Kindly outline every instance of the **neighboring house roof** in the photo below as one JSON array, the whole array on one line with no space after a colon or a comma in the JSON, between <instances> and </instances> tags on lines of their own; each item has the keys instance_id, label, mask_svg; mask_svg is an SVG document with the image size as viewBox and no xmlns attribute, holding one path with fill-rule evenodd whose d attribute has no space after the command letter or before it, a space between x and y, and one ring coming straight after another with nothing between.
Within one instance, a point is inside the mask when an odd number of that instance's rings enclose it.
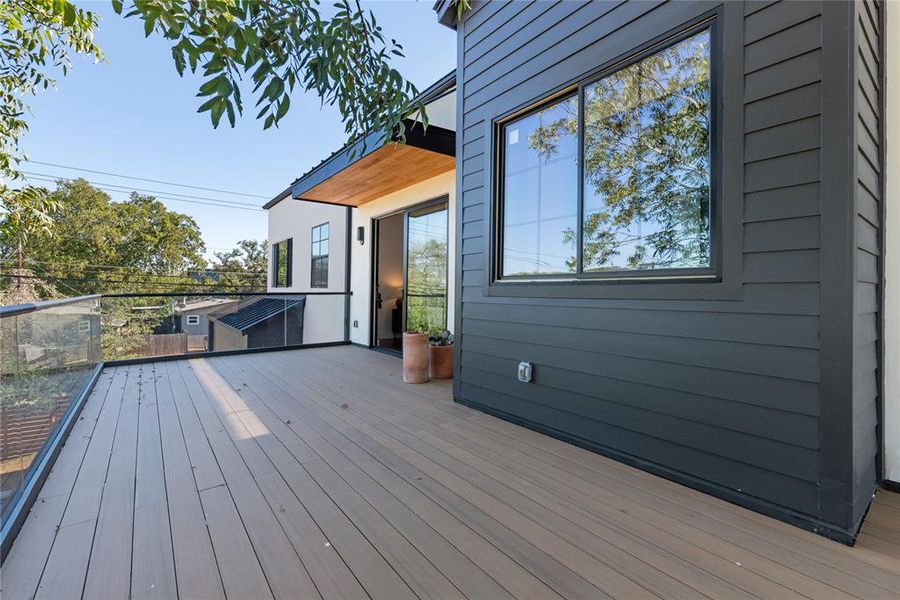
<instances>
[{"instance_id":1,"label":"neighboring house roof","mask_svg":"<svg viewBox=\"0 0 900 600\"><path fill-rule=\"evenodd\" d=\"M236 310L222 314L210 314L211 318L234 329L242 332L280 313L305 303L305 296L293 297L264 296L246 301L245 305Z\"/></svg>"},{"instance_id":2,"label":"neighboring house roof","mask_svg":"<svg viewBox=\"0 0 900 600\"><path fill-rule=\"evenodd\" d=\"M302 199L302 194L382 147L386 143L381 132L373 132L349 142L298 178L288 187L263 206L267 210L282 200L293 196ZM427 135L419 128L412 127L417 123L412 120L407 120L407 144L453 156L455 152L455 132L432 125L429 126ZM455 87L455 70L442 77L419 94L414 100L427 105L451 92Z\"/></svg>"},{"instance_id":3,"label":"neighboring house roof","mask_svg":"<svg viewBox=\"0 0 900 600\"><path fill-rule=\"evenodd\" d=\"M230 299L215 298L215 299L200 300L177 305L174 308L174 312L179 314L189 312L202 310L213 307L219 307L226 304L232 304L239 301Z\"/></svg>"}]
</instances>

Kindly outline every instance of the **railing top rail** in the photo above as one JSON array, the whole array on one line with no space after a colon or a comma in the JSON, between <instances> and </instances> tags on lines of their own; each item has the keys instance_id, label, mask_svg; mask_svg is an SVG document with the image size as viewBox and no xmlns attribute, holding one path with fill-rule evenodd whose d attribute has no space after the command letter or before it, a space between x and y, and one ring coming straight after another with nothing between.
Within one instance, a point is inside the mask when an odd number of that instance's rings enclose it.
<instances>
[{"instance_id":1,"label":"railing top rail","mask_svg":"<svg viewBox=\"0 0 900 600\"><path fill-rule=\"evenodd\" d=\"M172 292L125 293L108 293L100 295L105 298L133 298L156 297L214 297L229 296L236 297L269 296L307 296L320 295L345 296L352 295L352 292L344 291L324 291L290 292L275 291L269 292L265 291L247 292L236 292L218 291L216 292L186 292L182 293Z\"/></svg>"},{"instance_id":2,"label":"railing top rail","mask_svg":"<svg viewBox=\"0 0 900 600\"><path fill-rule=\"evenodd\" d=\"M101 298L100 294L89 295L45 301L33 303L28 303L6 306L0 306L0 318L5 318L52 308L88 300Z\"/></svg>"}]
</instances>

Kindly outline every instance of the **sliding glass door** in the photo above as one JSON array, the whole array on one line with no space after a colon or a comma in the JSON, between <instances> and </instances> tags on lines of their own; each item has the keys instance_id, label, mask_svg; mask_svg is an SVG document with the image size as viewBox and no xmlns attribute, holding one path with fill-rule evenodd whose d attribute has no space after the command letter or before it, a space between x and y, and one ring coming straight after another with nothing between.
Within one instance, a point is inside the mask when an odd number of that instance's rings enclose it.
<instances>
[{"instance_id":1,"label":"sliding glass door","mask_svg":"<svg viewBox=\"0 0 900 600\"><path fill-rule=\"evenodd\" d=\"M407 211L406 230L406 279L405 330L435 332L447 329L448 242L448 211L446 201L441 201Z\"/></svg>"}]
</instances>

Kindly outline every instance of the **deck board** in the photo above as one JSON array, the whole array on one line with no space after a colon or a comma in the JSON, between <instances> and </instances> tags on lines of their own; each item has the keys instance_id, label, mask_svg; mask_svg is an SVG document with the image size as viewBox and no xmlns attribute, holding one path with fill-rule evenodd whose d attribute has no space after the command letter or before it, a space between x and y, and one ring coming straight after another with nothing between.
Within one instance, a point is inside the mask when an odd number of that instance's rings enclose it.
<instances>
[{"instance_id":1,"label":"deck board","mask_svg":"<svg viewBox=\"0 0 900 600\"><path fill-rule=\"evenodd\" d=\"M157 378L153 365L147 365L147 369L142 370L141 395L139 410L136 471L135 476L134 523L131 584L131 597L136 599L145 598L169 599L177 596L177 585L174 564L173 541L170 526L168 491L164 470L159 413L159 400L156 386Z\"/></svg>"},{"instance_id":2,"label":"deck board","mask_svg":"<svg viewBox=\"0 0 900 600\"><path fill-rule=\"evenodd\" d=\"M196 482L181 427L175 402L172 381L164 363L154 364L160 431L160 444L162 452L172 539L174 568L176 575L178 595L187 598L220 598L224 593L221 576L213 553L210 535L205 519Z\"/></svg>"},{"instance_id":3,"label":"deck board","mask_svg":"<svg viewBox=\"0 0 900 600\"><path fill-rule=\"evenodd\" d=\"M315 598L699 598L900 598L900 495L879 492L855 548L850 548L562 442L451 402L448 381L415 386L400 383L400 360L358 348L339 347L140 364L107 369L101 377L2 568L2 597Z\"/></svg>"},{"instance_id":4,"label":"deck board","mask_svg":"<svg viewBox=\"0 0 900 600\"><path fill-rule=\"evenodd\" d=\"M483 506L485 502L497 509L496 502L501 501L505 507L513 508L523 517L531 522L542 523L554 532L578 544L577 552L584 548L609 562L610 566L602 565L600 575L607 582L604 589L620 596L631 597L635 594L634 583L652 588L655 593L664 597L677 597L687 591L678 582L629 555L624 549L606 542L603 536L591 534L588 530L592 524L584 519L578 520L573 510L563 510L562 498L545 494L545 505L532 501L542 491L534 486L525 487L516 484L524 480L508 476L510 464L498 468L467 450L446 445L442 446L448 453L441 454L436 446L433 430L426 430L417 437L394 425L405 422L404 412L395 412L389 420L381 419L374 410L365 415L366 421L378 425L380 429L408 448L428 458L431 463L440 465L458 485L461 480L478 484L468 490L477 489L473 504ZM770 595L778 591L765 578L745 584L763 594ZM353 404L352 411L367 411L359 405L370 400L357 396L350 400ZM730 568L744 575L734 564L721 559L718 568ZM382 414L392 413L390 405L379 405L376 410ZM488 449L481 456L496 456L499 449ZM549 547L550 555L558 555L566 549ZM606 537L620 542L614 531L606 530ZM692 582L703 577L698 570L689 578ZM418 427L427 427L426 423L417 423L409 430L414 433ZM529 478L534 479L534 464L528 466ZM626 575L632 578L631 585L621 579ZM622 586L617 590L610 584L610 580ZM546 542L540 538L533 541L540 546ZM737 597L739 593L732 588L729 595ZM453 489L453 482L447 482L445 474L445 484ZM464 458L456 461L450 454ZM592 501L586 495L581 501ZM598 569L597 564L590 564L591 568ZM551 488L559 488L557 481Z\"/></svg>"}]
</instances>

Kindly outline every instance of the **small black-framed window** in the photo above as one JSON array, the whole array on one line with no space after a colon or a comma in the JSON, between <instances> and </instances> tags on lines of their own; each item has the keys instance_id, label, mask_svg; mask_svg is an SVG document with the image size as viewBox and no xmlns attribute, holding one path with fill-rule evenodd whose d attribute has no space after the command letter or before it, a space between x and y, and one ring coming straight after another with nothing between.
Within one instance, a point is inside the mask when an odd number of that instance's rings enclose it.
<instances>
[{"instance_id":1,"label":"small black-framed window","mask_svg":"<svg viewBox=\"0 0 900 600\"><path fill-rule=\"evenodd\" d=\"M290 238L274 244L272 252L273 258L273 287L290 287L292 284L292 238Z\"/></svg>"},{"instance_id":2,"label":"small black-framed window","mask_svg":"<svg viewBox=\"0 0 900 600\"><path fill-rule=\"evenodd\" d=\"M199 323L199 315L187 315L186 318L186 324L189 325L198 325Z\"/></svg>"},{"instance_id":3,"label":"small black-framed window","mask_svg":"<svg viewBox=\"0 0 900 600\"><path fill-rule=\"evenodd\" d=\"M314 288L328 288L329 239L329 222L312 227L311 238L311 277L310 286Z\"/></svg>"},{"instance_id":4,"label":"small black-framed window","mask_svg":"<svg viewBox=\"0 0 900 600\"><path fill-rule=\"evenodd\" d=\"M709 280L717 278L716 180L716 129L715 20L685 30L578 83L549 100L495 121L495 178L493 280L644 279L668 278Z\"/></svg>"}]
</instances>

